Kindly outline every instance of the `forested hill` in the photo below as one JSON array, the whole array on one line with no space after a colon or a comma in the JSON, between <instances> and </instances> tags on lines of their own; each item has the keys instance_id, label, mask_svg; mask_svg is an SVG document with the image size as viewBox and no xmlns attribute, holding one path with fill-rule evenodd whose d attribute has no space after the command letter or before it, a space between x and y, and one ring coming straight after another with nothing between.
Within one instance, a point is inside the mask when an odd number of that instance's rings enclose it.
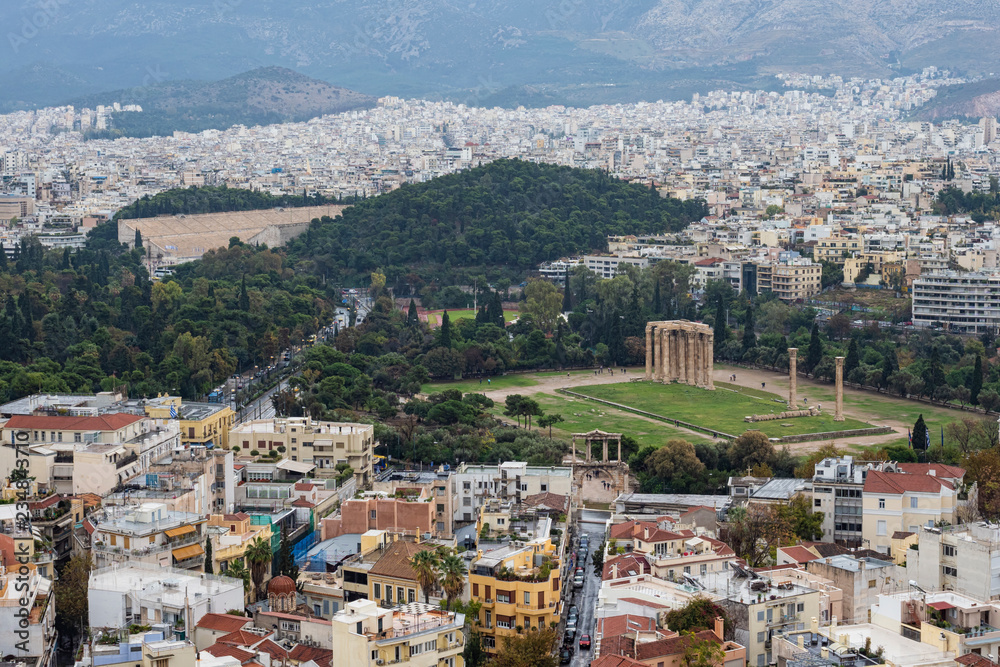
<instances>
[{"instance_id":1,"label":"forested hill","mask_svg":"<svg viewBox=\"0 0 1000 667\"><path fill-rule=\"evenodd\" d=\"M364 283L372 271L383 270L389 285L404 286L416 276L425 281L435 280L445 283L473 275L517 277L534 268L541 262L569 255L605 249L607 235L661 233L680 230L708 213L704 202L664 198L647 186L629 184L599 171L532 163L519 160L499 160L477 168L441 177L423 184L406 185L393 192L358 203L335 219L323 218L288 246L291 261L300 270L316 271L345 284Z\"/></svg>"},{"instance_id":2,"label":"forested hill","mask_svg":"<svg viewBox=\"0 0 1000 667\"><path fill-rule=\"evenodd\" d=\"M179 188L162 192L152 196L145 196L120 210L114 215L114 220L125 219L134 219L164 215L193 214L256 210L280 207L295 207L316 206L338 202L317 194L290 195L274 196L269 193L246 189L208 186L204 187L191 186L185 189Z\"/></svg>"}]
</instances>

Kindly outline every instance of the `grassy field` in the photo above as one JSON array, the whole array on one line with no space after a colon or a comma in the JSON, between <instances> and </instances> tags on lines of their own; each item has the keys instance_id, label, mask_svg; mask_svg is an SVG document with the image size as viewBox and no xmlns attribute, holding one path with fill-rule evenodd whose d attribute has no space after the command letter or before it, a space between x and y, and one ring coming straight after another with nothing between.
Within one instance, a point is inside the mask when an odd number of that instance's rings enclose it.
<instances>
[{"instance_id":1,"label":"grassy field","mask_svg":"<svg viewBox=\"0 0 1000 667\"><path fill-rule=\"evenodd\" d=\"M693 443L704 442L708 439L674 427L662 422L646 419L625 411L621 411L585 400L567 396L546 394L535 394L531 397L538 401L540 406L546 414L559 414L566 420L551 429L553 437L568 437L573 433L587 432L596 429L611 432L619 432L634 438L641 444L661 445L668 440L677 438L686 440ZM502 415L503 407L499 405L494 408L493 413L507 421L512 420Z\"/></svg>"},{"instance_id":2,"label":"grassy field","mask_svg":"<svg viewBox=\"0 0 1000 667\"><path fill-rule=\"evenodd\" d=\"M454 321L459 319L476 318L476 310L472 309L464 310L448 310L449 320ZM428 324L433 327L440 326L441 313L432 312L427 314L428 320ZM519 312L512 310L504 310L504 317L505 321L509 322L518 317Z\"/></svg>"},{"instance_id":3,"label":"grassy field","mask_svg":"<svg viewBox=\"0 0 1000 667\"><path fill-rule=\"evenodd\" d=\"M489 390L522 387L532 387L538 384L537 380L528 375L507 375L491 377L489 382L485 379L471 379L449 382L441 382L429 383L422 386L421 391L425 393L439 392L448 389L457 389L465 393L482 393Z\"/></svg>"},{"instance_id":4,"label":"grassy field","mask_svg":"<svg viewBox=\"0 0 1000 667\"><path fill-rule=\"evenodd\" d=\"M723 386L712 392L680 384L666 385L642 382L577 387L575 391L593 397L611 401L670 418L674 418L736 435L750 429L759 430L771 437L864 428L870 425L855 419L848 419L839 423L833 421L833 400L829 401L822 415L813 417L803 417L750 424L744 422L744 416L754 414L778 413L785 409L784 401L778 395L754 390L731 391ZM815 404L818 399L811 399L810 403Z\"/></svg>"}]
</instances>

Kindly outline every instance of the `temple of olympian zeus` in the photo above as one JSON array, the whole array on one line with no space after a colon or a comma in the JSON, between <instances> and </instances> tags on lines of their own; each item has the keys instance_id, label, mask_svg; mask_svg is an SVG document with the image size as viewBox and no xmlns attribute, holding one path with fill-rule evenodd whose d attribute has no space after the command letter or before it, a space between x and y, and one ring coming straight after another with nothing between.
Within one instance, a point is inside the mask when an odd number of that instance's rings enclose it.
<instances>
[{"instance_id":1,"label":"temple of olympian zeus","mask_svg":"<svg viewBox=\"0 0 1000 667\"><path fill-rule=\"evenodd\" d=\"M678 382L714 391L714 383L712 378L714 343L714 331L709 325L682 320L651 322L646 325L646 352L645 379L665 383Z\"/></svg>"}]
</instances>

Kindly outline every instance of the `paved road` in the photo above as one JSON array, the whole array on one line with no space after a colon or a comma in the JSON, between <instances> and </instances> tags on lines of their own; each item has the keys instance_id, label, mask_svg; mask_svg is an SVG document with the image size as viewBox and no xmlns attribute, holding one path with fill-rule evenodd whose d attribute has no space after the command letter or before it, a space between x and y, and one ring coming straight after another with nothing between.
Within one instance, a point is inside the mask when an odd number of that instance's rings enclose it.
<instances>
[{"instance_id":1,"label":"paved road","mask_svg":"<svg viewBox=\"0 0 1000 667\"><path fill-rule=\"evenodd\" d=\"M600 582L599 577L594 574L591 558L591 554L597 549L603 540L606 515L599 517L591 517L586 514L578 525L579 535L586 533L591 537L585 563L581 563L585 570L584 585L582 589L574 589L574 599L572 604L576 604L579 610L579 616L577 634L574 644L574 653L571 667L585 667L591 663L593 650L579 650L579 640L582 635L589 634L593 640L595 624L594 614ZM600 522L591 522L587 520L597 518ZM578 551L582 560L584 555Z\"/></svg>"},{"instance_id":2,"label":"paved road","mask_svg":"<svg viewBox=\"0 0 1000 667\"><path fill-rule=\"evenodd\" d=\"M236 423L240 423L254 419L270 419L275 416L275 412L272 400L273 394L287 386L287 381L282 381L255 400L246 405L244 409L237 414Z\"/></svg>"}]
</instances>

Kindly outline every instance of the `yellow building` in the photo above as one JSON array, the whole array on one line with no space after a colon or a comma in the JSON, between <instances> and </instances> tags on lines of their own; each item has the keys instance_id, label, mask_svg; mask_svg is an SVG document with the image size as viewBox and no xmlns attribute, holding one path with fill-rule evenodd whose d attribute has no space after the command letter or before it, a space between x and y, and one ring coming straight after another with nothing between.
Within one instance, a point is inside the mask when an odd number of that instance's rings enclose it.
<instances>
[{"instance_id":1,"label":"yellow building","mask_svg":"<svg viewBox=\"0 0 1000 667\"><path fill-rule=\"evenodd\" d=\"M462 652L464 645L463 627L465 622L464 614L450 612L418 602L387 609L370 600L355 600L332 617L332 642L335 649L335 662L353 667L372 666L405 662L408 667L464 667Z\"/></svg>"},{"instance_id":2,"label":"yellow building","mask_svg":"<svg viewBox=\"0 0 1000 667\"><path fill-rule=\"evenodd\" d=\"M538 519L538 528L533 534L544 536L525 542L512 542L507 546L485 553L480 550L471 564L469 578L471 599L482 603L478 623L484 649L495 653L499 637L514 635L518 628L546 628L559 621L561 588L560 565L555 546L549 537L550 519Z\"/></svg>"},{"instance_id":3,"label":"yellow building","mask_svg":"<svg viewBox=\"0 0 1000 667\"><path fill-rule=\"evenodd\" d=\"M272 535L271 524L252 525L250 515L240 512L233 514L214 514L209 517L206 531L212 546L213 571L222 574L236 561L245 564L244 557L247 549L255 539L262 538L270 545Z\"/></svg>"},{"instance_id":4,"label":"yellow building","mask_svg":"<svg viewBox=\"0 0 1000 667\"><path fill-rule=\"evenodd\" d=\"M843 260L843 282L848 283L856 283L859 275L866 272L870 275L877 276L880 283L884 285L889 284L894 276L902 276L905 271L903 264L905 260L905 252L892 251L890 252L866 253Z\"/></svg>"},{"instance_id":5,"label":"yellow building","mask_svg":"<svg viewBox=\"0 0 1000 667\"><path fill-rule=\"evenodd\" d=\"M919 533L922 526L933 526L942 521L952 524L957 523L958 496L954 484L933 474L888 473L871 470L866 477L863 492L862 515L863 542L881 553L889 554L892 547L893 535L898 532Z\"/></svg>"},{"instance_id":6,"label":"yellow building","mask_svg":"<svg viewBox=\"0 0 1000 667\"><path fill-rule=\"evenodd\" d=\"M845 258L864 251L862 239L840 236L832 236L817 240L814 250L814 261L819 262L825 261L840 265L844 264Z\"/></svg>"},{"instance_id":7,"label":"yellow building","mask_svg":"<svg viewBox=\"0 0 1000 667\"><path fill-rule=\"evenodd\" d=\"M229 449L229 432L233 426L235 413L226 405L213 403L183 403L179 397L163 396L148 401L145 409L146 415L153 418L177 420L180 426L181 442L186 445L214 446Z\"/></svg>"}]
</instances>

